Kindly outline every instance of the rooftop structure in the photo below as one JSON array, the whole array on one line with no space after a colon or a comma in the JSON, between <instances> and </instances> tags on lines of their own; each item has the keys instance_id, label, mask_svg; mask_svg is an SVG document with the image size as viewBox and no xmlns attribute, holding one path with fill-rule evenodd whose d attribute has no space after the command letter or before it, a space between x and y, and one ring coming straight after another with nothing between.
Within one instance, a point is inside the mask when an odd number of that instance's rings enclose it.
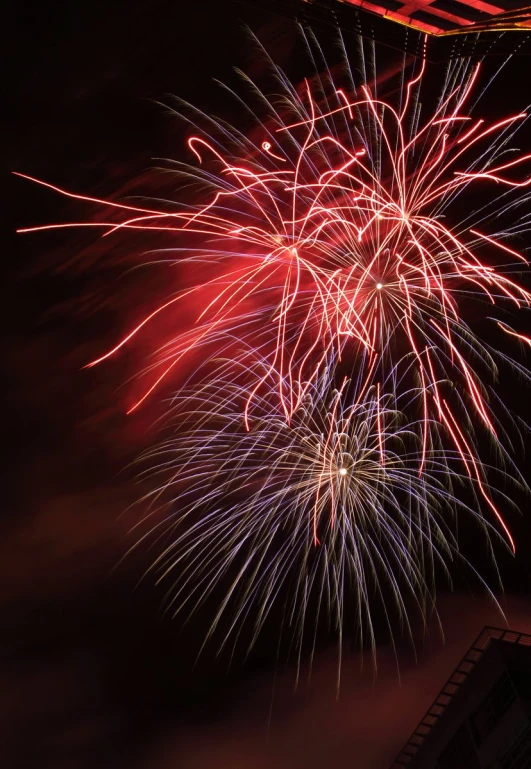
<instances>
[{"instance_id":1,"label":"rooftop structure","mask_svg":"<svg viewBox=\"0 0 531 769\"><path fill-rule=\"evenodd\" d=\"M531 635L491 627L487 627L482 632L452 674L392 765L392 769L518 769L529 769L531 765Z\"/></svg>"},{"instance_id":2,"label":"rooftop structure","mask_svg":"<svg viewBox=\"0 0 531 769\"><path fill-rule=\"evenodd\" d=\"M315 28L326 26L338 27L347 33L352 32L368 39L373 39L387 46L416 55L425 55L431 61L442 61L461 56L480 58L487 55L531 54L531 0L239 0L242 4L259 6L277 14ZM429 38L427 49L423 46L426 34Z\"/></svg>"},{"instance_id":3,"label":"rooftop structure","mask_svg":"<svg viewBox=\"0 0 531 769\"><path fill-rule=\"evenodd\" d=\"M341 0L363 9L435 36L450 35L480 31L506 31L531 28L531 8L526 0L493 0L489 2L485 0Z\"/></svg>"}]
</instances>

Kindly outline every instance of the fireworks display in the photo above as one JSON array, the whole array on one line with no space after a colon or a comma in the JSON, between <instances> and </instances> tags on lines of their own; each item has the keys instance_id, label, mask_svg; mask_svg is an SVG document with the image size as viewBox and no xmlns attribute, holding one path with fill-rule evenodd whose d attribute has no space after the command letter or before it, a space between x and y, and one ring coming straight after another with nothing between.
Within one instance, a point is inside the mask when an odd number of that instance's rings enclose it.
<instances>
[{"instance_id":1,"label":"fireworks display","mask_svg":"<svg viewBox=\"0 0 531 769\"><path fill-rule=\"evenodd\" d=\"M305 635L315 636L320 618L324 617L341 639L346 618L354 617L359 643L376 644L371 614L377 603L383 610L392 633L393 614L408 626L407 604L412 600L423 613L431 603L436 569L448 575L448 563L459 557L458 542L449 523L459 511L478 519L483 528L492 529L477 512L477 505L466 505L456 493L467 477L448 470L451 453L432 448L427 461L418 428L394 408L393 395L382 396L379 384L362 393L346 378L339 389L331 390L328 376L312 384L289 423L274 392L257 398L251 431L242 425L242 388L220 378L178 393L168 416L172 429L166 439L141 457L154 489L152 502L171 497L167 515L148 532L166 545L152 567L160 582L169 583L168 602L176 613L185 616L202 604L221 581L227 590L210 630L222 627L223 643L239 633L246 617L254 617L251 646L280 596L287 593L282 622L293 630L299 654Z\"/></svg>"},{"instance_id":2,"label":"fireworks display","mask_svg":"<svg viewBox=\"0 0 531 769\"><path fill-rule=\"evenodd\" d=\"M359 637L375 643L370 608L379 601L391 625L396 613L406 623L409 598L424 612L431 603L437 570L447 572L450 560L462 559L454 523L460 514L476 520L487 548L493 537L516 549L509 529L481 449L487 435L503 477L524 484L512 459L507 410L497 392L498 369L506 365L526 379L529 371L510 352L530 344L520 312L531 307L531 294L522 282L528 221L520 209L529 200L531 154L516 150L511 142L528 115L519 111L489 123L478 105L486 87L480 65L458 58L447 65L435 96L424 59L408 60L388 84L378 81L374 45L360 42L354 69L344 48L340 72L329 69L314 38L307 32L304 40L315 71L297 89L271 60L276 96L269 98L243 74L246 97L230 94L245 111L250 128L241 130L183 103L179 113L193 127L187 142L194 162L172 165L182 188L192 188L194 199L172 207L105 202L51 187L64 195L112 207L111 221L92 224L114 238L123 230L161 230L176 237L174 259L193 281L171 294L91 365L101 364L143 335L151 323L166 324L167 333L144 375L148 383L129 411L134 412L152 393L170 391L166 438L142 457L153 485L150 534L165 541L153 570L172 581L168 596L175 612L190 612L222 584L226 590L211 626L226 642L253 615L252 642L282 594L282 622L295 633L299 650L304 634L313 634L320 614L328 617L341 640L346 616L353 618ZM194 320L174 333L170 321L180 312ZM68 223L49 227L78 227L87 223Z\"/></svg>"}]
</instances>

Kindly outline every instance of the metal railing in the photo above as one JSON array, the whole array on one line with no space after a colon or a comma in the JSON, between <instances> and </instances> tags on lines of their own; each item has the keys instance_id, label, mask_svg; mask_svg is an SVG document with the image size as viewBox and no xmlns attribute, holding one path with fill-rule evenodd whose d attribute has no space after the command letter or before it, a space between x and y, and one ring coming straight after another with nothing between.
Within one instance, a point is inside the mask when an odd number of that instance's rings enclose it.
<instances>
[{"instance_id":1,"label":"metal railing","mask_svg":"<svg viewBox=\"0 0 531 769\"><path fill-rule=\"evenodd\" d=\"M531 29L522 25L531 16L531 10L527 8L508 11L481 21L430 35L430 42L425 50L424 43L425 34L422 30L390 16L389 10L382 14L375 11L377 5L385 6L389 0L376 0L362 6L347 0L236 0L240 5L260 7L278 15L316 29L331 26L378 42L391 48L418 56L424 56L432 62L446 62L450 59L469 56L475 60L492 55L531 55ZM391 0L392 7L405 6L405 0ZM505 34L510 30L513 34Z\"/></svg>"},{"instance_id":2,"label":"metal railing","mask_svg":"<svg viewBox=\"0 0 531 769\"><path fill-rule=\"evenodd\" d=\"M453 699L492 643L494 641L500 641L527 646L531 647L531 635L493 627L485 627L454 671L413 733L393 763L390 769L399 769L409 764L416 754Z\"/></svg>"}]
</instances>

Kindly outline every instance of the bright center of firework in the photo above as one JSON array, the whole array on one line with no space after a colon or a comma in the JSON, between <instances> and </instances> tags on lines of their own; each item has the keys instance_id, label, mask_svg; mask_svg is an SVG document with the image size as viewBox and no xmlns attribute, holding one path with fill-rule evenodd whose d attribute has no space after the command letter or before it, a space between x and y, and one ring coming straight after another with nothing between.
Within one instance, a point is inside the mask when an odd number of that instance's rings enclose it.
<instances>
[{"instance_id":1,"label":"bright center of firework","mask_svg":"<svg viewBox=\"0 0 531 769\"><path fill-rule=\"evenodd\" d=\"M376 285L376 289L379 290L381 290L383 288L383 284L379 282Z\"/></svg>"},{"instance_id":2,"label":"bright center of firework","mask_svg":"<svg viewBox=\"0 0 531 769\"><path fill-rule=\"evenodd\" d=\"M346 476L348 471L347 470L345 467L341 467L339 470L339 475L344 476Z\"/></svg>"}]
</instances>

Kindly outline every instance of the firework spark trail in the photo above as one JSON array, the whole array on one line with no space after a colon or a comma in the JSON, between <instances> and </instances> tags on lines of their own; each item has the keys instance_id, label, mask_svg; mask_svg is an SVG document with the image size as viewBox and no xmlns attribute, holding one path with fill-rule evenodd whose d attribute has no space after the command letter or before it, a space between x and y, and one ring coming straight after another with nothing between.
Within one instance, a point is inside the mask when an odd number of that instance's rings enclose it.
<instances>
[{"instance_id":1,"label":"firework spark trail","mask_svg":"<svg viewBox=\"0 0 531 769\"><path fill-rule=\"evenodd\" d=\"M374 590L390 618L395 613L407 624L407 602L412 599L423 614L430 608L435 568L448 572L449 561L464 560L448 521L459 511L475 517L487 541L501 537L478 512L455 496L453 486L469 479L448 470L453 457L432 444L423 478L416 472L422 447L418 430L394 406L394 394L387 392L387 383L372 385L360 401L357 383L344 379L339 390L331 391L328 379L314 381L289 425L272 391L256 398L252 431L245 430L240 418L245 396L240 386L218 374L210 381L180 391L168 413L167 438L140 458L153 485L149 531L142 536L170 541L152 567L161 582L169 579L168 604L176 614L188 614L215 593L220 581L228 584L209 632L214 633L230 607L230 618L224 621L222 643L236 642L247 618L254 617L250 646L273 609L280 590L291 585L283 621L294 630L300 647L310 602L317 616L331 616L339 633L346 614L354 613L360 639L375 643L371 614ZM348 584L354 588L354 604L345 605Z\"/></svg>"},{"instance_id":2,"label":"firework spark trail","mask_svg":"<svg viewBox=\"0 0 531 769\"><path fill-rule=\"evenodd\" d=\"M258 110L245 105L251 115L261 114L259 142L184 103L198 124L187 142L196 164L176 164L182 179L202 185L201 200L172 212L90 198L32 179L71 198L110 206L125 216L121 221L93 223L109 236L128 230L162 231L193 243L193 254L175 260L200 276L194 285L167 298L90 366L106 361L135 339L149 323L193 302L198 309L194 326L170 337L147 372L151 383L130 410L136 409L193 352L219 371L225 397L212 392L197 406L197 425L184 441L193 459L172 444L164 463L191 486L184 494L199 494L206 476L199 468L201 450L216 457L224 481L200 500L211 511L175 542L190 556L201 551L201 534L211 527L211 546L230 562L249 545L251 554L237 581L239 590L255 555L260 562L239 614L248 612L248 597L267 586L264 606L268 607L292 556L285 545L278 564L265 565L266 553L281 525L282 511L301 509L295 552L307 552L307 535L324 560L330 557L322 535L322 510L330 508L325 537L346 542L342 566L360 584L359 605L368 588L359 571L362 560L369 557L369 572L382 567L394 586L394 567L415 586L422 583L421 561L442 557L434 543L441 531L428 507L467 507L442 489L456 458L481 510L481 499L514 552L514 541L494 499L477 444L486 431L503 460L517 474L504 442L505 431L495 410L498 361L531 378L526 368L482 341L466 320L469 306L497 308L504 318L487 316L510 341L531 345L531 338L508 322L507 312L531 308L531 293L515 280L514 264L527 267L527 257L510 243L530 229L525 218L507 227L502 222L531 198L530 153L507 157L508 145L527 118L521 111L492 123L475 114L482 67L459 61L449 63L441 94L433 107L420 107L428 73L425 60L410 63L411 73L389 101L377 92L376 81L356 83L346 58L342 82L336 83L326 66L297 91L275 64L272 68L283 97L283 106L271 103L248 77ZM347 502L340 470L333 463L339 435L350 436L355 422L370 445L372 490L359 485L360 499ZM416 522L417 549L405 556L401 525L386 518L388 506L398 512L396 489L406 492L404 477L411 486L409 500L432 533ZM225 491L229 497L245 458L265 471L258 490L216 519ZM367 503L376 509L374 526L390 545L393 533L406 564L370 560L372 533L352 522L361 518L367 524ZM308 458L298 442L306 429L316 438L316 413L327 415L320 428L312 482L293 481ZM189 569L191 596L216 580L208 570L218 557L214 554ZM490 202L455 213L473 184L493 192ZM390 447L402 438L399 411L408 422L406 455ZM88 225L76 222L19 230L23 232ZM185 518L196 515L199 502L184 502ZM207 424L224 418L222 407L230 414L219 433ZM248 375L239 390L235 383L243 368ZM314 58L319 45L310 39L307 49ZM338 387L331 400L324 390Z\"/></svg>"},{"instance_id":3,"label":"firework spark trail","mask_svg":"<svg viewBox=\"0 0 531 769\"><path fill-rule=\"evenodd\" d=\"M429 312L439 315L449 335L449 315L458 320L457 294L466 284L482 291L494 303L493 288L520 306L529 306L531 294L482 262L475 253L478 238L527 263L525 257L495 238L469 228L470 238L459 237L428 210L459 192L474 179L489 179L512 187L529 185L529 181L515 182L498 174L531 159L528 154L496 167L474 172L449 171L458 159L485 138L526 117L522 112L478 131L468 130L460 137L463 123L473 118L457 114L464 107L479 73L478 65L471 76L450 91L433 114L411 137L406 133L412 91L422 86L423 69L405 85L406 94L400 115L391 104L372 97L369 89L363 85L364 99L349 100L344 90L335 89L339 107L320 114L309 84L295 109L310 117L276 128L276 134L290 132L290 144L300 148L294 159L271 153L271 143L263 142L264 151L274 162L292 161L292 169L263 167L261 160L236 165L225 158L207 139L192 136L187 143L202 164L204 150L221 165L218 190L209 202L190 212L167 213L135 206L112 205L139 214L118 224L99 223L109 234L123 228L169 229L224 241L227 258L244 252L247 263L227 284L226 272L218 278L224 286L199 316L198 322L208 315L205 333L221 324L251 294L259 294L265 284L273 284L274 301L265 308L276 307L269 320L277 339L269 373L276 373L280 399L288 419L296 408L320 366L311 366L312 353L320 346L319 362L323 362L338 336L353 337L368 349L382 352L376 334L396 319L416 351L411 322L414 314L423 320ZM375 168L374 159L365 147L351 147L338 141L329 129L328 118L341 116L355 122L362 111L375 118L379 132L379 151L388 150L388 174ZM169 301L153 312L97 363L119 350L152 318L168 306ZM473 379L463 367L475 409L485 421L485 407L474 390ZM297 355L309 328L319 329L309 350ZM421 139L424 143L421 159L415 158L415 175L411 178L407 169ZM329 145L346 159L335 167L327 150ZM384 121L389 115L398 145L393 147ZM287 332L295 341L292 353L284 348ZM326 170L318 169L312 150L329 166ZM299 127L308 133L299 143L293 133ZM327 329L326 344L322 343L323 326ZM161 221L177 220L176 227ZM447 336L438 340L447 347ZM73 197L104 203L84 196ZM242 219L261 222L243 224ZM237 240L238 249L230 247Z\"/></svg>"}]
</instances>

